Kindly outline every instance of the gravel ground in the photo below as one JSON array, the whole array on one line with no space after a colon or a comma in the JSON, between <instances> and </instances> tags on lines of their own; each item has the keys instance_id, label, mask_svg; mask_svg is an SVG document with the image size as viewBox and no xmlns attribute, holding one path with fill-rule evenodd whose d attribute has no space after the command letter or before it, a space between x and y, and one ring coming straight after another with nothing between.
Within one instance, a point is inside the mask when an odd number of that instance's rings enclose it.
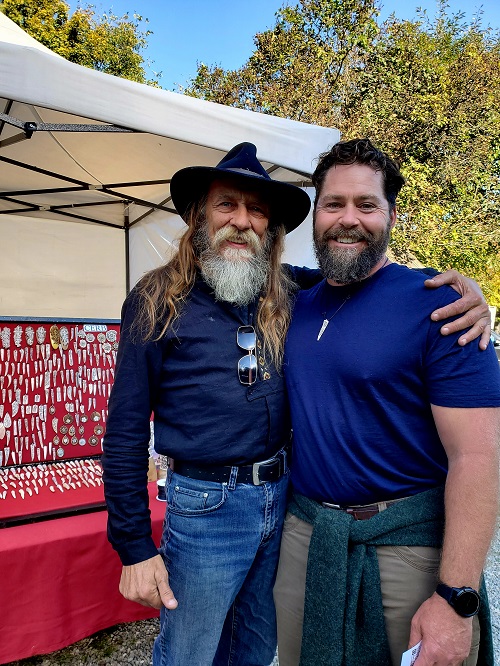
<instances>
[{"instance_id":1,"label":"gravel ground","mask_svg":"<svg viewBox=\"0 0 500 666\"><path fill-rule=\"evenodd\" d=\"M13 662L6 666L54 666L62 664L76 666L150 666L153 641L159 629L159 620L154 619L119 625L100 632L65 649L51 654ZM488 557L485 573L491 607L495 652L495 665L500 666L500 532L499 530ZM277 666L279 661L275 660L272 666Z\"/></svg>"}]
</instances>

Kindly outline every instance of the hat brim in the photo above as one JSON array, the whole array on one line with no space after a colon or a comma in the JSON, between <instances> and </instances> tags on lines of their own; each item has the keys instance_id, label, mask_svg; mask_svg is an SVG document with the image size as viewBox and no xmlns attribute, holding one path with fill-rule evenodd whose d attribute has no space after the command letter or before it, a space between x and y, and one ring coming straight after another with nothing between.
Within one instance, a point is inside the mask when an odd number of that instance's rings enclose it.
<instances>
[{"instance_id":1,"label":"hat brim","mask_svg":"<svg viewBox=\"0 0 500 666\"><path fill-rule=\"evenodd\" d=\"M179 215L185 220L186 213L191 203L198 200L207 193L211 182L219 178L229 178L242 181L246 188L250 187L262 193L271 208L271 223L277 225L282 224L288 233L298 227L306 219L311 207L311 201L307 193L297 186L255 175L212 167L193 166L182 169L173 175L170 185L170 194L174 205Z\"/></svg>"}]
</instances>

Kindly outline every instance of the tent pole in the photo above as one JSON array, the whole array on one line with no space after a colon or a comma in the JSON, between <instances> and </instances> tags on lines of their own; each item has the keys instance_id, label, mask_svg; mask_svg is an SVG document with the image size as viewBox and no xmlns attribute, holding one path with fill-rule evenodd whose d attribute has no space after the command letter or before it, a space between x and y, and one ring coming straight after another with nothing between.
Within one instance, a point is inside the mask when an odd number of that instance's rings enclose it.
<instances>
[{"instance_id":1,"label":"tent pole","mask_svg":"<svg viewBox=\"0 0 500 666\"><path fill-rule=\"evenodd\" d=\"M127 296L130 291L130 249L129 245L130 241L130 234L128 206L125 206L124 217L125 248L125 272L126 282L125 286Z\"/></svg>"}]
</instances>

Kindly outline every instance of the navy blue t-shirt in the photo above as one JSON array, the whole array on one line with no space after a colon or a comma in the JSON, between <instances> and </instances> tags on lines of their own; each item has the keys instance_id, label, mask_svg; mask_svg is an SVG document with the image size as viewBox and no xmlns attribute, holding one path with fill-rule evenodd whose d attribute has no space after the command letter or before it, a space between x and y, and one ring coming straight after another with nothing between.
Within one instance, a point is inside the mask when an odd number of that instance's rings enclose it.
<instances>
[{"instance_id":1,"label":"navy blue t-shirt","mask_svg":"<svg viewBox=\"0 0 500 666\"><path fill-rule=\"evenodd\" d=\"M423 287L426 276L392 263L360 283L343 287L332 287L326 281L298 295L285 349L285 376L292 416L294 451L292 481L296 491L312 499L348 505L363 504L411 495L444 483L447 471L447 459L432 417L431 404L448 407L500 407L500 371L492 345L485 351L479 350L477 342L461 348L457 343L458 335L442 336L439 331L444 322L432 322L429 315L432 311L458 299L459 295L447 286L434 291ZM318 333L325 318L331 320L318 341Z\"/></svg>"}]
</instances>

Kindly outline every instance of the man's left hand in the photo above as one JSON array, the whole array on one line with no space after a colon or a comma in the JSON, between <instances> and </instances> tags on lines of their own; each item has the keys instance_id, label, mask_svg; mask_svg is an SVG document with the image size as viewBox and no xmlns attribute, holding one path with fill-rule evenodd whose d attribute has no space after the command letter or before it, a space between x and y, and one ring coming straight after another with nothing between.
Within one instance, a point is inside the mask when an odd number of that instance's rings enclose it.
<instances>
[{"instance_id":1,"label":"man's left hand","mask_svg":"<svg viewBox=\"0 0 500 666\"><path fill-rule=\"evenodd\" d=\"M463 317L448 323L441 328L441 334L446 335L471 327L466 333L459 338L458 344L464 346L480 336L479 347L484 350L488 347L491 331L491 319L487 303L478 284L473 280L462 275L455 270L449 270L425 281L425 287L436 288L448 283L462 298L432 313L431 318L436 321L464 313Z\"/></svg>"},{"instance_id":2,"label":"man's left hand","mask_svg":"<svg viewBox=\"0 0 500 666\"><path fill-rule=\"evenodd\" d=\"M443 598L435 593L422 604L412 619L409 648L415 645L421 640L422 644L415 666L460 666L467 657L471 649L472 635L472 618L463 618L454 611Z\"/></svg>"}]
</instances>

